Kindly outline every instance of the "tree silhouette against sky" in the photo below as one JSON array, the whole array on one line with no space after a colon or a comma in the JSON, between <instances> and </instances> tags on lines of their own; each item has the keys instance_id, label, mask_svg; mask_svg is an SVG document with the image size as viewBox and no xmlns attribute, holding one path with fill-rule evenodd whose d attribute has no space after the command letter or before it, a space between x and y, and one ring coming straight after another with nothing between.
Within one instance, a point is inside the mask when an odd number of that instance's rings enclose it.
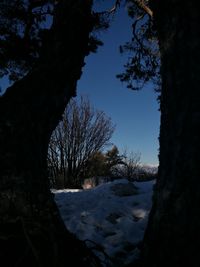
<instances>
[{"instance_id":1,"label":"tree silhouette against sky","mask_svg":"<svg viewBox=\"0 0 200 267\"><path fill-rule=\"evenodd\" d=\"M107 27L107 12L101 16L92 12L92 0L46 1L41 0L19 1L1 1L0 16L0 61L1 75L9 75L15 82L0 99L0 161L1 165L0 196L0 241L1 261L11 266L66 266L73 259L71 266L98 266L98 262L86 247L65 229L49 189L46 161L49 138L61 118L64 109L71 97L76 95L76 84L81 75L85 57L101 43L94 35L94 31ZM195 1L168 0L164 1L152 0L149 5L153 13L153 24L146 18L151 16L144 7L147 1L127 1L134 9L133 27L140 13L148 27L144 28L144 33L152 35L155 26L161 57L161 88L160 107L161 111L159 172L154 197L154 202L143 244L141 266L199 266L200 214L200 186L199 177L200 171L199 112L199 77L200 45L199 14ZM147 39L141 47L141 53L138 54L137 47L133 46L132 63L127 66L128 76L120 76L132 87L131 79L146 82L156 74L156 61L151 61L149 56L154 55L154 46L144 50ZM50 30L42 27L43 16L52 16L53 22ZM141 42L133 33L133 41Z\"/></svg>"}]
</instances>

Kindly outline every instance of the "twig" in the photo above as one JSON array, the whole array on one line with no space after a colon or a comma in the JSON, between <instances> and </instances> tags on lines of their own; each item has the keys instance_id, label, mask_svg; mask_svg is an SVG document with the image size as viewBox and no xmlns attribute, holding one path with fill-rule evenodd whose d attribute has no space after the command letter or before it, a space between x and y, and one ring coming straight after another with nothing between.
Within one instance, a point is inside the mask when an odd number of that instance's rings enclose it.
<instances>
[{"instance_id":1,"label":"twig","mask_svg":"<svg viewBox=\"0 0 200 267\"><path fill-rule=\"evenodd\" d=\"M153 12L144 2L144 0L135 0L135 1L139 8L143 9L152 19L153 16Z\"/></svg>"}]
</instances>

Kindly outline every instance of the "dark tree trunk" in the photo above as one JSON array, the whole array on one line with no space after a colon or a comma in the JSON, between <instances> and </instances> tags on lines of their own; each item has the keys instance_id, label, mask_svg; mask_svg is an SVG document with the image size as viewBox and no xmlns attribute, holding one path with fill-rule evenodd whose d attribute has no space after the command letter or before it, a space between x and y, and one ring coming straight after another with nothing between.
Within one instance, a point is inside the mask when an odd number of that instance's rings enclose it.
<instances>
[{"instance_id":1,"label":"dark tree trunk","mask_svg":"<svg viewBox=\"0 0 200 267\"><path fill-rule=\"evenodd\" d=\"M176 0L162 1L154 0L153 3L155 18L160 44L162 64L162 84L161 107L160 150L160 159L159 176L155 191L153 208L151 212L149 222L144 241L143 254L143 264L148 267L183 266L188 266L195 267L200 266L199 250L200 244L200 144L199 140L200 134L200 50L200 26L199 28L200 14L195 0L187 1Z\"/></svg>"},{"instance_id":2,"label":"dark tree trunk","mask_svg":"<svg viewBox=\"0 0 200 267\"><path fill-rule=\"evenodd\" d=\"M92 0L68 0L58 2L55 17L49 38L39 62L33 71L21 80L10 87L0 100L0 263L7 267L21 266L94 266L94 261L86 247L73 236L67 232L58 211L49 188L46 164L47 152L50 135L60 119L67 103L71 97L75 95L76 83L81 74L81 69L84 64L84 57L89 54L88 43L89 35L92 29L91 8Z\"/></svg>"}]
</instances>

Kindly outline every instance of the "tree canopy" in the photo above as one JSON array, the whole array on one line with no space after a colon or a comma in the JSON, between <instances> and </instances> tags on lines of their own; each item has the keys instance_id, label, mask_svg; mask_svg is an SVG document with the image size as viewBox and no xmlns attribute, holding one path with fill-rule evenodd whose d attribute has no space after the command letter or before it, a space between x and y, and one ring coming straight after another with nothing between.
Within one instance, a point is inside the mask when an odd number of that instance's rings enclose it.
<instances>
[{"instance_id":1,"label":"tree canopy","mask_svg":"<svg viewBox=\"0 0 200 267\"><path fill-rule=\"evenodd\" d=\"M58 2L54 0L2 0L0 3L0 77L7 76L11 81L15 81L21 78L39 64L41 59L48 50L46 52L46 46L50 45L52 41L51 32L54 31L54 25L52 28L52 23L56 23L54 19ZM108 28L108 23L104 16L93 12L92 16L93 32L90 36L88 44L89 50L91 52L96 52L97 46L102 44L101 41L96 38L95 33L97 30ZM71 6L72 10L75 7Z\"/></svg>"},{"instance_id":2,"label":"tree canopy","mask_svg":"<svg viewBox=\"0 0 200 267\"><path fill-rule=\"evenodd\" d=\"M148 226L142 246L142 266L199 266L200 227L199 223L200 211L199 207L200 199L199 131L200 127L199 111L199 63L200 59L199 12L195 1L170 0L166 1L151 0L151 7L146 0L117 0L112 10L96 13L92 11L93 0L60 0L55 2L46 0L1 0L0 5L0 77L7 76L15 82L0 99L0 161L1 165L0 194L0 250L1 262L6 262L9 267L17 265L34 267L39 266L64 267L72 260L74 266L100 266L83 243L79 241L65 229L49 189L46 160L50 136L61 118L64 109L70 98L76 94L76 84L81 75L85 57L101 43L93 35L96 30L107 27L108 16L123 3L128 4L129 15L133 18L133 39L122 47L121 51L131 51L130 60L125 67L125 72L119 75L120 80L128 82L128 87L135 89L140 88L144 83L161 75L162 80L161 99L160 153L159 158L160 163L153 204ZM159 55L156 36L159 42L160 58ZM160 59L162 67L159 71Z\"/></svg>"},{"instance_id":3,"label":"tree canopy","mask_svg":"<svg viewBox=\"0 0 200 267\"><path fill-rule=\"evenodd\" d=\"M153 22L153 13L149 6L149 1L127 0L125 2L127 6L128 14L132 20L132 39L124 44L120 46L120 53L129 53L128 62L124 65L125 71L117 76L122 82L126 82L128 88L135 90L141 89L147 83L151 82L156 86L156 90L160 90L160 58L157 33L155 26Z\"/></svg>"},{"instance_id":4,"label":"tree canopy","mask_svg":"<svg viewBox=\"0 0 200 267\"><path fill-rule=\"evenodd\" d=\"M0 2L0 77L8 76L11 81L16 81L22 77L36 66L41 55L45 53L44 48L47 43L51 43L51 38L52 24L55 13L55 8L58 1L50 0L5 0ZM145 83L152 81L159 86L160 80L160 69L159 52L156 32L152 18L152 12L148 5L150 1L134 0L117 0L112 8L103 12L93 11L93 21L94 27L90 37L88 45L91 51L95 52L98 46L103 44L97 37L96 32L108 28L112 13L116 11L123 4L127 5L128 13L133 20L132 27L132 31L133 35L132 39L125 44L120 46L120 53L132 52L125 66L125 72L117 75L120 80L127 83L128 88L135 89L141 89Z\"/></svg>"},{"instance_id":5,"label":"tree canopy","mask_svg":"<svg viewBox=\"0 0 200 267\"><path fill-rule=\"evenodd\" d=\"M48 160L50 172L55 185L60 181L60 187L73 187L78 188L82 186L84 179L88 174L88 169L90 169L91 159L105 148L109 143L111 137L114 131L114 126L109 117L105 113L94 108L87 97L81 97L80 102L76 101L73 98L67 106L63 115L63 118L53 133L49 145Z\"/></svg>"}]
</instances>

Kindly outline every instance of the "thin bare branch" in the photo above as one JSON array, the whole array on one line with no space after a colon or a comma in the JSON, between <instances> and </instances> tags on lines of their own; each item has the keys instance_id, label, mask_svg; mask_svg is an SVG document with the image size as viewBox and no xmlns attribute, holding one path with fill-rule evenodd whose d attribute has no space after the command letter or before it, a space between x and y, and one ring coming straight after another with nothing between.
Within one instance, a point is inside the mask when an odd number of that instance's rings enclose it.
<instances>
[{"instance_id":1,"label":"thin bare branch","mask_svg":"<svg viewBox=\"0 0 200 267\"><path fill-rule=\"evenodd\" d=\"M146 13L151 17L153 17L153 11L145 4L144 0L135 0L135 1L139 8L143 9L145 12Z\"/></svg>"}]
</instances>

